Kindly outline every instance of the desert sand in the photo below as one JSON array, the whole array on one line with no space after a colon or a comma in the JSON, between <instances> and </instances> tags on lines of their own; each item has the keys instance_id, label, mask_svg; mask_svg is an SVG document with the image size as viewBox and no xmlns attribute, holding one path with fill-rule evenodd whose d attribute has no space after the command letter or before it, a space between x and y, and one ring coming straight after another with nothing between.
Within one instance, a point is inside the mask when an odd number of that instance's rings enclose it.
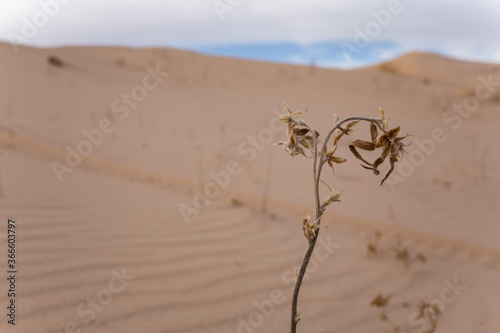
<instances>
[{"instance_id":1,"label":"desert sand","mask_svg":"<svg viewBox=\"0 0 500 333\"><path fill-rule=\"evenodd\" d=\"M335 168L335 177L325 168L325 180L337 190L345 188L342 201L330 207L323 220L318 247L299 298L299 332L392 332L389 324L379 321L379 312L369 304L378 293L393 295L387 313L406 332L420 332L424 327L411 310L398 304L428 301L442 306L437 332L500 332L500 191L500 150L497 143L500 126L500 65L458 61L431 54L411 53L384 64L350 71L335 70L211 57L179 50L78 47L43 49L20 47L17 55L9 44L0 44L0 257L2 276L7 276L7 219L16 222L16 326L8 324L9 285L5 277L0 284L1 332L131 332L216 333L288 332L293 275L308 244L302 232L302 218L314 212L311 159L290 156L274 143L285 139L284 127L275 121L284 100L295 110L308 112L304 117L323 134L329 129L335 112L342 118L357 115L377 118L382 106L392 126L400 125L404 134L412 134L405 160L385 185L379 186L381 178L360 167L344 141L337 153L349 161ZM422 253L427 261L406 266L389 251L398 240L413 255ZM381 254L368 255L367 246L376 231L382 233ZM360 124L353 137L368 139L368 129Z\"/></svg>"}]
</instances>

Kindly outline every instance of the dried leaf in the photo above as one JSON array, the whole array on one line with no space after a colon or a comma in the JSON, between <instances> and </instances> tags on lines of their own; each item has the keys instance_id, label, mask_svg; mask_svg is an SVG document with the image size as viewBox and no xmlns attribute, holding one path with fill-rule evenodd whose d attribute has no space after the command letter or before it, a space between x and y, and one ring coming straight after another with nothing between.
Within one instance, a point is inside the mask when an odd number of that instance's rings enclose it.
<instances>
[{"instance_id":1,"label":"dried leaf","mask_svg":"<svg viewBox=\"0 0 500 333\"><path fill-rule=\"evenodd\" d=\"M323 209L324 209L332 203L335 202L340 202L340 199L339 199L343 192L344 192L345 188L340 191L341 192L335 193L334 193L330 186L324 182L322 180L321 182L327 186L330 191L329 195L326 197L321 207Z\"/></svg>"},{"instance_id":2,"label":"dried leaf","mask_svg":"<svg viewBox=\"0 0 500 333\"><path fill-rule=\"evenodd\" d=\"M334 145L336 145L340 139L341 139L344 134L344 132L339 130L339 132L335 135L334 140Z\"/></svg>"},{"instance_id":3,"label":"dried leaf","mask_svg":"<svg viewBox=\"0 0 500 333\"><path fill-rule=\"evenodd\" d=\"M361 140L355 140L350 144L356 147L364 150L371 151L375 150L375 145L373 142L369 142Z\"/></svg>"},{"instance_id":4,"label":"dried leaf","mask_svg":"<svg viewBox=\"0 0 500 333\"><path fill-rule=\"evenodd\" d=\"M378 166L382 164L385 160L386 158L387 157L383 155L381 156L375 160L374 164L373 162L373 167L374 169L378 169Z\"/></svg>"},{"instance_id":5,"label":"dried leaf","mask_svg":"<svg viewBox=\"0 0 500 333\"><path fill-rule=\"evenodd\" d=\"M291 109L283 100L282 104L288 115L282 115L281 114L280 119L286 122L285 119L291 120L290 118L293 118L298 116L298 115L307 113L307 108L305 112L298 111L294 112L293 113ZM283 120L282 118L283 116Z\"/></svg>"},{"instance_id":6,"label":"dried leaf","mask_svg":"<svg viewBox=\"0 0 500 333\"><path fill-rule=\"evenodd\" d=\"M356 121L351 122L346 126L348 130L349 129L351 128L360 122L360 120L356 120Z\"/></svg>"},{"instance_id":7,"label":"dried leaf","mask_svg":"<svg viewBox=\"0 0 500 333\"><path fill-rule=\"evenodd\" d=\"M329 159L329 163L330 161L338 164L344 163L348 160L347 159L342 157L337 157L333 156Z\"/></svg>"},{"instance_id":8,"label":"dried leaf","mask_svg":"<svg viewBox=\"0 0 500 333\"><path fill-rule=\"evenodd\" d=\"M375 147L376 148L378 148L386 146L389 142L389 141L386 135L384 135L380 137Z\"/></svg>"},{"instance_id":9,"label":"dried leaf","mask_svg":"<svg viewBox=\"0 0 500 333\"><path fill-rule=\"evenodd\" d=\"M374 164L373 162L373 166L376 170L378 167L378 166L382 164L388 156L390 151L391 147L392 146L388 145L386 146L385 146L381 156L375 160Z\"/></svg>"},{"instance_id":10,"label":"dried leaf","mask_svg":"<svg viewBox=\"0 0 500 333\"><path fill-rule=\"evenodd\" d=\"M285 109L289 115L292 115L292 111L289 106L288 106L286 102L283 101L282 104Z\"/></svg>"},{"instance_id":11,"label":"dried leaf","mask_svg":"<svg viewBox=\"0 0 500 333\"><path fill-rule=\"evenodd\" d=\"M393 172L394 168L394 160L391 156L390 160L390 164L391 168L390 169L382 181L380 185L384 185L383 184L385 181L390 175Z\"/></svg>"},{"instance_id":12,"label":"dried leaf","mask_svg":"<svg viewBox=\"0 0 500 333\"><path fill-rule=\"evenodd\" d=\"M294 128L293 131L294 134L299 136L303 136L307 134L307 133L311 131L307 128Z\"/></svg>"},{"instance_id":13,"label":"dried leaf","mask_svg":"<svg viewBox=\"0 0 500 333\"><path fill-rule=\"evenodd\" d=\"M346 126L346 134L348 134L348 135L353 133L352 127L353 127L361 121L359 120L351 122Z\"/></svg>"},{"instance_id":14,"label":"dried leaf","mask_svg":"<svg viewBox=\"0 0 500 333\"><path fill-rule=\"evenodd\" d=\"M397 142L399 142L409 137L411 135L406 134L408 135L401 137L396 137L395 140ZM408 144L406 145L411 145L412 142Z\"/></svg>"},{"instance_id":15,"label":"dried leaf","mask_svg":"<svg viewBox=\"0 0 500 333\"><path fill-rule=\"evenodd\" d=\"M381 172L377 169L373 167L362 165L361 166L366 169L371 170L373 171L375 175L379 175L380 173Z\"/></svg>"},{"instance_id":16,"label":"dried leaf","mask_svg":"<svg viewBox=\"0 0 500 333\"><path fill-rule=\"evenodd\" d=\"M371 123L370 126L371 141L375 144L377 141L378 133L377 126L373 123Z\"/></svg>"},{"instance_id":17,"label":"dried leaf","mask_svg":"<svg viewBox=\"0 0 500 333\"><path fill-rule=\"evenodd\" d=\"M385 131L386 129L387 131L387 118L385 116L383 109L379 107L379 110L381 115L382 121L382 125Z\"/></svg>"},{"instance_id":18,"label":"dried leaf","mask_svg":"<svg viewBox=\"0 0 500 333\"><path fill-rule=\"evenodd\" d=\"M400 130L400 126L397 127L393 129L388 132L388 136L393 137L397 136L397 134L398 134Z\"/></svg>"},{"instance_id":19,"label":"dried leaf","mask_svg":"<svg viewBox=\"0 0 500 333\"><path fill-rule=\"evenodd\" d=\"M306 140L312 143L314 143L314 138L312 136L308 135L307 135L303 138Z\"/></svg>"},{"instance_id":20,"label":"dried leaf","mask_svg":"<svg viewBox=\"0 0 500 333\"><path fill-rule=\"evenodd\" d=\"M349 148L355 157L362 161L368 165L373 165L367 161L361 156L353 145L349 145Z\"/></svg>"}]
</instances>

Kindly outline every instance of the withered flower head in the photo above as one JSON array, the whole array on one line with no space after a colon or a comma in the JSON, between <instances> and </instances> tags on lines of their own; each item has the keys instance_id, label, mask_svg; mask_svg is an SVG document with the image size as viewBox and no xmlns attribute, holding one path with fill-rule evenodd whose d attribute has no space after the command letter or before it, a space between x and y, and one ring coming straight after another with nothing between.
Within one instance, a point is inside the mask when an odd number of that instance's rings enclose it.
<instances>
[{"instance_id":1,"label":"withered flower head","mask_svg":"<svg viewBox=\"0 0 500 333\"><path fill-rule=\"evenodd\" d=\"M355 140L349 147L354 156L367 165L361 165L365 168L373 171L376 176L381 172L377 169L389 156L390 169L381 182L381 186L384 182L394 170L394 165L405 152L404 148L406 145L402 141L409 136L398 137L400 130L399 126L393 129L388 130L387 120L382 109L380 109L381 115L379 122L380 127L383 131L383 133L377 141L378 133L377 126L374 122L370 124L370 128L371 142L360 140ZM373 164L365 160L359 153L356 148L368 151L373 151L382 147L382 152L379 158L377 158Z\"/></svg>"},{"instance_id":2,"label":"withered flower head","mask_svg":"<svg viewBox=\"0 0 500 333\"><path fill-rule=\"evenodd\" d=\"M291 133L292 131L295 126L300 124L300 120L296 118L301 114L304 114L308 111L302 112L298 111L296 112L292 112L292 111L288 105L284 102L283 101L283 105L285 112L286 110L286 114L284 114L280 115L279 119L285 123L287 124L287 133Z\"/></svg>"},{"instance_id":3,"label":"withered flower head","mask_svg":"<svg viewBox=\"0 0 500 333\"><path fill-rule=\"evenodd\" d=\"M335 156L334 155L338 147L338 143L340 139L344 134L343 130L338 132L334 137L333 147L332 150L328 151L326 146L324 152L325 159L328 164L332 169L333 175L334 173L334 163L337 164L345 163L347 160L346 158Z\"/></svg>"},{"instance_id":4,"label":"withered flower head","mask_svg":"<svg viewBox=\"0 0 500 333\"><path fill-rule=\"evenodd\" d=\"M344 163L348 160L346 158L334 156L333 154L335 153L336 147L334 147L334 149L327 153L326 156L328 165L332 168L332 172L334 173L334 163L339 164Z\"/></svg>"},{"instance_id":5,"label":"withered flower head","mask_svg":"<svg viewBox=\"0 0 500 333\"><path fill-rule=\"evenodd\" d=\"M306 156L303 149L298 145L297 144L295 137L292 135L288 135L288 140L286 141L282 141L275 144L276 145L283 145L284 150L292 157L299 154Z\"/></svg>"},{"instance_id":6,"label":"withered flower head","mask_svg":"<svg viewBox=\"0 0 500 333\"><path fill-rule=\"evenodd\" d=\"M293 135L297 143L305 148L310 149L314 146L314 137L318 138L320 134L316 131L313 132L315 133L311 133L310 129L305 127L295 127L293 130Z\"/></svg>"},{"instance_id":7,"label":"withered flower head","mask_svg":"<svg viewBox=\"0 0 500 333\"><path fill-rule=\"evenodd\" d=\"M304 126L301 120L295 117L301 114L305 114L305 112L292 112L286 103L283 102L283 106L287 113L280 116L279 119L287 124L287 140L275 144L278 145L283 145L284 150L288 152L292 157L301 154L307 157L304 150L307 149L311 150L314 145L314 136L317 140L319 133L315 130L313 134L310 129Z\"/></svg>"},{"instance_id":8,"label":"withered flower head","mask_svg":"<svg viewBox=\"0 0 500 333\"><path fill-rule=\"evenodd\" d=\"M380 109L381 118L375 119L365 119L352 120L344 127L338 126L334 129L333 136L333 147L330 151L324 144L324 150L317 154L322 157L321 164L326 163L332 168L332 172L334 172L334 164L346 163L346 159L335 155L340 139L345 135L349 135L354 132L353 128L362 120L368 120L370 123L370 141L356 140L349 145L350 150L356 158L362 161L361 165L365 168L373 171L376 176L380 174L378 167L389 158L390 169L381 181L381 186L394 170L395 164L399 160L405 151L404 148L406 145L403 141L408 136L398 136L400 130L400 126L389 130L388 123L383 110ZM310 128L310 126L299 118L298 116L307 112L293 112L287 104L283 101L283 105L285 113L278 118L287 124L286 130L287 140L278 143L275 145L282 145L285 151L292 157L300 154L305 156L317 158L314 154L317 149L317 145L320 141L318 132ZM381 153L379 157L372 163L368 161L359 153L358 149L369 151L373 151L380 149ZM334 124L338 125L338 118L335 114L334 119ZM307 156L305 151L308 151L313 155ZM379 138L379 129L382 133Z\"/></svg>"}]
</instances>

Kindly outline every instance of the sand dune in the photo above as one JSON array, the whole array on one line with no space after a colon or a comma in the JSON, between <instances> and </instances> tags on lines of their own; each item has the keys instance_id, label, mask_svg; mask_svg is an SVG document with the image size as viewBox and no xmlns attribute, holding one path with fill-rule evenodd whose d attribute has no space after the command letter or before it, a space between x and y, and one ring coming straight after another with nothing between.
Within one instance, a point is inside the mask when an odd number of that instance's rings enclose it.
<instances>
[{"instance_id":1,"label":"sand dune","mask_svg":"<svg viewBox=\"0 0 500 333\"><path fill-rule=\"evenodd\" d=\"M378 292L393 294L393 303L439 300L452 282L468 287L445 305L439 326L441 332L500 332L499 309L500 256L498 215L499 151L495 141L499 123L498 66L462 62L427 54L410 54L384 65L359 70L343 71L225 59L166 49L76 48L44 49L21 48L16 56L7 44L0 44L0 126L1 220L14 219L18 226L18 310L15 328L2 321L0 331L43 332L287 332L294 270L307 246L299 222L312 208L309 160L290 157L272 144L284 137L273 121L283 99L295 109L308 109L308 120L324 133L335 112L344 117L355 114L378 116L378 106L385 108L392 124L401 124L404 131L414 135L414 143L407 151L424 151L424 161L409 165L414 170L395 170L402 181L379 187L379 179L359 167L354 159L336 169L335 188L347 187L341 202L326 214L320 245L299 299L300 330L319 332L388 332L391 328L378 320L378 312L368 305ZM378 229L390 245L398 238L413 253L424 253L428 260L407 268L389 255L367 257L366 240ZM240 170L208 205L185 221L178 205L192 205L195 195L220 172L227 171L232 162ZM418 332L421 324L411 319L412 309L390 308L391 317L409 332ZM474 111L450 121L452 105L470 105L477 92L487 94ZM83 141L91 141L91 153L83 159L69 158L77 166L68 166L68 151L85 149ZM444 142L426 146L437 127L448 137ZM51 55L63 62L60 67L46 61ZM338 149L341 155L350 158L346 145ZM1 292L0 304L8 304L6 292ZM58 175L53 165L69 168ZM9 288L5 281L0 286L5 291ZM368 129L359 128L362 138Z\"/></svg>"},{"instance_id":2,"label":"sand dune","mask_svg":"<svg viewBox=\"0 0 500 333\"><path fill-rule=\"evenodd\" d=\"M453 82L453 77L459 77L462 84L466 79L473 80L477 80L477 75L484 74L495 73L499 71L498 65L461 61L448 58L439 55L419 52L413 52L402 56L394 60L374 66L373 69L387 71L401 74L442 81Z\"/></svg>"}]
</instances>

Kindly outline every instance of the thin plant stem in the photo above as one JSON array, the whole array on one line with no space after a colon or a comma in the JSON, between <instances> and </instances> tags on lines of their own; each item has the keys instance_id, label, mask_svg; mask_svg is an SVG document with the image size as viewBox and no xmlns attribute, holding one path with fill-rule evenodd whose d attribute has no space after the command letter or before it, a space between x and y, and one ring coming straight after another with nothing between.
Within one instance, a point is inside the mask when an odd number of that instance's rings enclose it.
<instances>
[{"instance_id":1,"label":"thin plant stem","mask_svg":"<svg viewBox=\"0 0 500 333\"><path fill-rule=\"evenodd\" d=\"M335 130L340 129L344 131L346 130L341 127L345 122L358 121L365 121L376 124L380 129L384 130L379 123L380 119L361 117L349 117L337 123L337 121L327 135L323 143L321 150L319 165L318 162L318 140L312 127L302 120L300 124L306 127L313 133L314 144L313 147L314 152L313 157L313 171L314 189L316 205L316 209L315 220L317 225L321 226L321 220L324 210L321 206L319 195L319 185L323 166L326 161L325 156L326 147ZM290 333L296 333L297 324L300 319L297 315L297 307L298 297L304 276L315 247L319 234L320 229L318 229L315 236L309 240L307 249L298 272L293 292L291 312L291 324Z\"/></svg>"}]
</instances>

